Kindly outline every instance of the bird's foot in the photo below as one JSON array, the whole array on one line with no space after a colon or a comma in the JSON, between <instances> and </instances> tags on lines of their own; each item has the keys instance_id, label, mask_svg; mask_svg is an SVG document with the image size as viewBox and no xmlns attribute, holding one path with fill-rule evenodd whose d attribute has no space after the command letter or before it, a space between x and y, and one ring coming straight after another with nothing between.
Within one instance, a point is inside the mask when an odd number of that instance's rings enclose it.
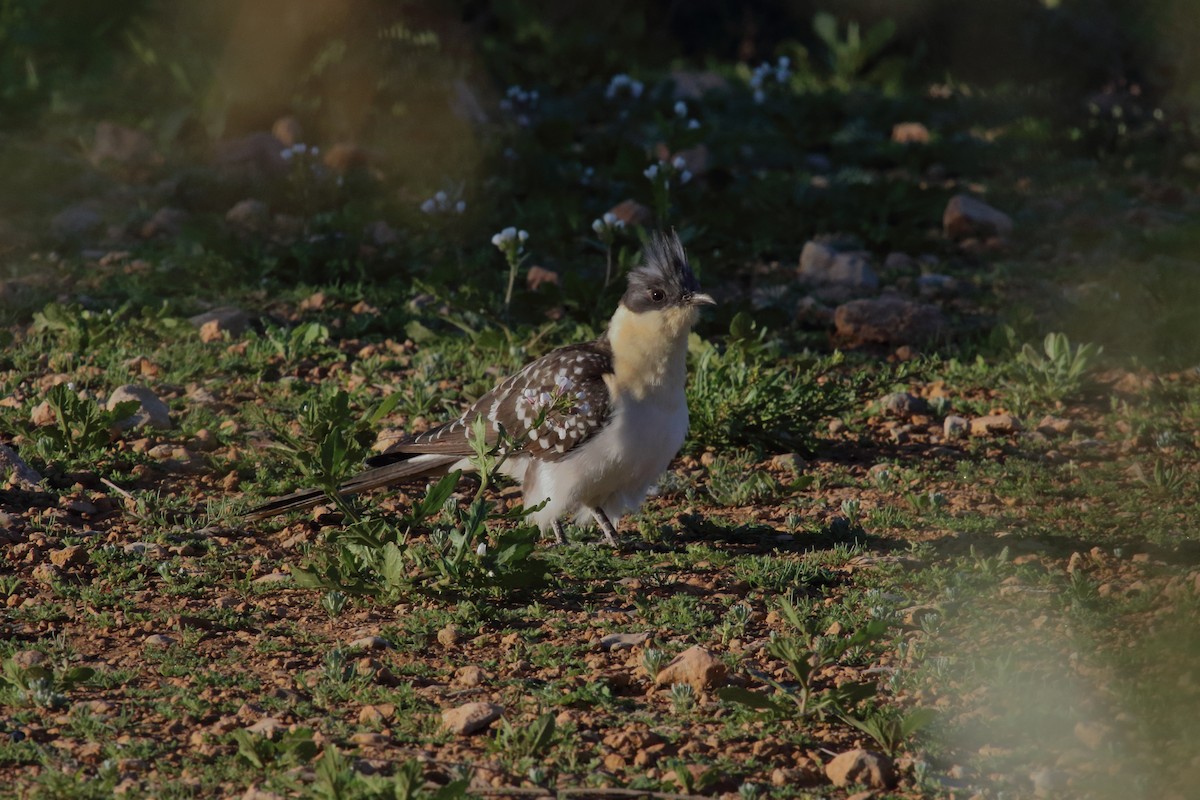
<instances>
[{"instance_id":1,"label":"bird's foot","mask_svg":"<svg viewBox=\"0 0 1200 800\"><path fill-rule=\"evenodd\" d=\"M603 510L599 508L592 508L591 511L604 536L606 543L615 549L621 547L616 537L616 531L614 527Z\"/></svg>"},{"instance_id":2,"label":"bird's foot","mask_svg":"<svg viewBox=\"0 0 1200 800\"><path fill-rule=\"evenodd\" d=\"M560 520L555 519L552 523L552 527L555 539L555 546L563 546L567 544L567 540L565 535L564 526Z\"/></svg>"}]
</instances>

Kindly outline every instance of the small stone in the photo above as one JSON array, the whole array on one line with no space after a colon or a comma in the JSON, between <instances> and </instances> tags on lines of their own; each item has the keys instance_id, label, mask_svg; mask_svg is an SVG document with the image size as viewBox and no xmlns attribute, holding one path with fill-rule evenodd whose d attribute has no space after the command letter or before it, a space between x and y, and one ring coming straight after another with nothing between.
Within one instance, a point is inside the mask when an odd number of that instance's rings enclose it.
<instances>
[{"instance_id":1,"label":"small stone","mask_svg":"<svg viewBox=\"0 0 1200 800\"><path fill-rule=\"evenodd\" d=\"M382 724L395 715L395 705L391 704L370 704L362 707L358 717L359 724Z\"/></svg>"},{"instance_id":2,"label":"small stone","mask_svg":"<svg viewBox=\"0 0 1200 800\"><path fill-rule=\"evenodd\" d=\"M649 632L642 632L638 633L617 633L606 635L600 639L600 649L608 651L618 651L632 648L645 643L650 639L652 634Z\"/></svg>"},{"instance_id":3,"label":"small stone","mask_svg":"<svg viewBox=\"0 0 1200 800\"><path fill-rule=\"evenodd\" d=\"M390 738L382 734L373 732L358 732L351 735L350 740L353 744L362 747L383 747L390 743Z\"/></svg>"},{"instance_id":4,"label":"small stone","mask_svg":"<svg viewBox=\"0 0 1200 800\"><path fill-rule=\"evenodd\" d=\"M146 168L161 162L161 158L155 152L153 141L149 135L143 131L109 121L103 121L97 124L90 159L94 165L113 164L126 168Z\"/></svg>"},{"instance_id":5,"label":"small stone","mask_svg":"<svg viewBox=\"0 0 1200 800\"><path fill-rule=\"evenodd\" d=\"M1070 555L1066 569L1068 574L1074 574L1082 569L1084 557L1082 553L1075 551Z\"/></svg>"},{"instance_id":6,"label":"small stone","mask_svg":"<svg viewBox=\"0 0 1200 800\"><path fill-rule=\"evenodd\" d=\"M892 788L897 780L891 759L880 753L858 748L838 755L826 765L825 770L827 776L835 786L841 787L853 784L862 784L876 790L882 790Z\"/></svg>"},{"instance_id":7,"label":"small stone","mask_svg":"<svg viewBox=\"0 0 1200 800\"><path fill-rule=\"evenodd\" d=\"M189 323L200 330L201 339L206 343L223 339L226 332L232 338L237 338L247 331L250 323L250 316L241 309L230 306L222 306L189 318Z\"/></svg>"},{"instance_id":8,"label":"small stone","mask_svg":"<svg viewBox=\"0 0 1200 800\"><path fill-rule=\"evenodd\" d=\"M107 410L113 410L118 404L129 401L136 401L140 407L131 416L117 422L117 427L124 430L146 427L168 429L172 427L169 407L152 391L145 387L129 384L116 388L109 397L106 404Z\"/></svg>"},{"instance_id":9,"label":"small stone","mask_svg":"<svg viewBox=\"0 0 1200 800\"><path fill-rule=\"evenodd\" d=\"M943 423L943 435L946 440L957 440L965 437L970 429L970 423L966 418L955 415L951 415L946 417Z\"/></svg>"},{"instance_id":10,"label":"small stone","mask_svg":"<svg viewBox=\"0 0 1200 800\"><path fill-rule=\"evenodd\" d=\"M807 462L796 453L785 453L774 456L769 463L773 469L798 475L808 466Z\"/></svg>"},{"instance_id":11,"label":"small stone","mask_svg":"<svg viewBox=\"0 0 1200 800\"><path fill-rule=\"evenodd\" d=\"M256 132L237 139L221 142L216 145L213 154L213 163L226 177L251 181L281 176L287 172L288 162L281 156L282 144L273 134L265 132Z\"/></svg>"},{"instance_id":12,"label":"small stone","mask_svg":"<svg viewBox=\"0 0 1200 800\"><path fill-rule=\"evenodd\" d=\"M494 704L482 702L472 702L452 709L447 709L442 712L442 722L444 727L452 733L459 735L469 735L486 728L503 714L503 707Z\"/></svg>"},{"instance_id":13,"label":"small stone","mask_svg":"<svg viewBox=\"0 0 1200 800\"><path fill-rule=\"evenodd\" d=\"M273 123L271 131L273 136L285 147L290 147L303 141L303 129L299 121L293 116L288 115L278 119Z\"/></svg>"},{"instance_id":14,"label":"small stone","mask_svg":"<svg viewBox=\"0 0 1200 800\"><path fill-rule=\"evenodd\" d=\"M1006 435L1021 431L1022 427L1019 421L1010 414L993 414L972 419L970 423L970 431L972 436Z\"/></svg>"},{"instance_id":15,"label":"small stone","mask_svg":"<svg viewBox=\"0 0 1200 800\"><path fill-rule=\"evenodd\" d=\"M885 259L883 265L883 271L890 275L902 274L911 272L916 269L916 263L914 259L906 253L894 251L888 254Z\"/></svg>"},{"instance_id":16,"label":"small stone","mask_svg":"<svg viewBox=\"0 0 1200 800\"><path fill-rule=\"evenodd\" d=\"M653 217L653 212L647 207L632 199L628 199L613 207L609 211L628 226L638 226L647 224Z\"/></svg>"},{"instance_id":17,"label":"small stone","mask_svg":"<svg viewBox=\"0 0 1200 800\"><path fill-rule=\"evenodd\" d=\"M437 639L440 644L447 648L453 647L459 644L464 638L463 634L456 625L450 624L439 630L437 634Z\"/></svg>"},{"instance_id":18,"label":"small stone","mask_svg":"<svg viewBox=\"0 0 1200 800\"><path fill-rule=\"evenodd\" d=\"M351 142L340 142L332 145L325 152L322 159L325 166L338 173L344 173L354 170L367 168L370 162L370 158L367 150L358 144Z\"/></svg>"},{"instance_id":19,"label":"small stone","mask_svg":"<svg viewBox=\"0 0 1200 800\"><path fill-rule=\"evenodd\" d=\"M937 339L947 331L947 324L942 311L935 305L917 303L894 296L886 296L878 298L853 300L838 307L834 314L834 323L837 335L853 346L872 344L918 344Z\"/></svg>"},{"instance_id":20,"label":"small stone","mask_svg":"<svg viewBox=\"0 0 1200 800\"><path fill-rule=\"evenodd\" d=\"M965 194L958 194L951 198L943 214L943 227L945 235L952 240L960 240L970 238L1006 237L1012 232L1013 222L1009 216L976 198Z\"/></svg>"},{"instance_id":21,"label":"small stone","mask_svg":"<svg viewBox=\"0 0 1200 800\"><path fill-rule=\"evenodd\" d=\"M871 294L878 290L879 280L871 266L868 255L861 252L839 252L827 245L813 240L804 244L799 263L799 275L802 280L814 286L834 289L833 295L842 295L836 298L843 300L855 295Z\"/></svg>"},{"instance_id":22,"label":"small stone","mask_svg":"<svg viewBox=\"0 0 1200 800\"><path fill-rule=\"evenodd\" d=\"M79 204L65 209L54 216L50 222L50 229L52 237L59 241L72 241L85 238L98 232L104 225L104 219L102 215L88 204Z\"/></svg>"},{"instance_id":23,"label":"small stone","mask_svg":"<svg viewBox=\"0 0 1200 800\"><path fill-rule=\"evenodd\" d=\"M884 412L892 416L907 418L917 414L928 414L930 410L928 402L923 398L907 392L895 392L884 397L881 402Z\"/></svg>"},{"instance_id":24,"label":"small stone","mask_svg":"<svg viewBox=\"0 0 1200 800\"><path fill-rule=\"evenodd\" d=\"M16 667L23 669L40 666L49 661L49 656L42 652L37 650L28 649L19 651L12 655L11 659Z\"/></svg>"},{"instance_id":25,"label":"small stone","mask_svg":"<svg viewBox=\"0 0 1200 800\"><path fill-rule=\"evenodd\" d=\"M1047 436L1058 435L1068 435L1074 430L1074 423L1070 420L1064 419L1050 415L1045 415L1038 423L1036 427L1037 431Z\"/></svg>"},{"instance_id":26,"label":"small stone","mask_svg":"<svg viewBox=\"0 0 1200 800\"><path fill-rule=\"evenodd\" d=\"M265 574L255 579L251 582L255 585L267 585L283 583L292 579L290 573L277 571Z\"/></svg>"},{"instance_id":27,"label":"small stone","mask_svg":"<svg viewBox=\"0 0 1200 800\"><path fill-rule=\"evenodd\" d=\"M176 640L172 637L164 634L153 634L148 636L144 640L144 644L151 646L164 648L174 644Z\"/></svg>"},{"instance_id":28,"label":"small stone","mask_svg":"<svg viewBox=\"0 0 1200 800\"><path fill-rule=\"evenodd\" d=\"M930 140L930 133L926 126L919 122L902 122L893 125L891 136L892 141L901 144L927 144Z\"/></svg>"},{"instance_id":29,"label":"small stone","mask_svg":"<svg viewBox=\"0 0 1200 800\"><path fill-rule=\"evenodd\" d=\"M828 430L830 434L835 436L840 434L847 430L847 425L842 419L831 419L828 425Z\"/></svg>"},{"instance_id":30,"label":"small stone","mask_svg":"<svg viewBox=\"0 0 1200 800\"><path fill-rule=\"evenodd\" d=\"M280 719L273 717L263 717L251 725L246 728L247 731L264 737L269 738L285 730L287 726Z\"/></svg>"},{"instance_id":31,"label":"small stone","mask_svg":"<svg viewBox=\"0 0 1200 800\"><path fill-rule=\"evenodd\" d=\"M1096 750L1100 749L1111 737L1112 729L1102 723L1080 721L1075 725L1074 730L1075 737L1089 749Z\"/></svg>"},{"instance_id":32,"label":"small stone","mask_svg":"<svg viewBox=\"0 0 1200 800\"><path fill-rule=\"evenodd\" d=\"M664 667L655 678L655 684L659 686L668 686L678 683L687 683L698 691L709 689L722 685L726 682L727 668L712 652L696 644L679 655Z\"/></svg>"},{"instance_id":33,"label":"small stone","mask_svg":"<svg viewBox=\"0 0 1200 800\"><path fill-rule=\"evenodd\" d=\"M488 673L478 666L474 665L467 665L457 670L454 677L454 684L467 688L473 688L482 685L489 677Z\"/></svg>"},{"instance_id":34,"label":"small stone","mask_svg":"<svg viewBox=\"0 0 1200 800\"><path fill-rule=\"evenodd\" d=\"M77 566L87 563L88 557L85 548L81 545L73 545L62 549L53 551L49 555L51 563L60 568L65 568Z\"/></svg>"},{"instance_id":35,"label":"small stone","mask_svg":"<svg viewBox=\"0 0 1200 800\"><path fill-rule=\"evenodd\" d=\"M392 645L388 640L380 636L374 635L368 635L355 640L349 643L348 647L351 649L376 650L382 650L391 649Z\"/></svg>"},{"instance_id":36,"label":"small stone","mask_svg":"<svg viewBox=\"0 0 1200 800\"><path fill-rule=\"evenodd\" d=\"M30 418L31 423L36 426L41 427L52 425L56 423L57 418L55 413L48 401L44 401L34 406L31 410Z\"/></svg>"},{"instance_id":37,"label":"small stone","mask_svg":"<svg viewBox=\"0 0 1200 800\"><path fill-rule=\"evenodd\" d=\"M270 212L266 203L257 199L249 198L240 201L230 208L225 217L226 221L233 226L247 232L264 232L270 223Z\"/></svg>"},{"instance_id":38,"label":"small stone","mask_svg":"<svg viewBox=\"0 0 1200 800\"><path fill-rule=\"evenodd\" d=\"M0 475L7 475L10 480L26 489L35 490L44 478L25 463L15 451L6 445L0 443ZM7 523L0 519L0 527L6 527Z\"/></svg>"},{"instance_id":39,"label":"small stone","mask_svg":"<svg viewBox=\"0 0 1200 800\"><path fill-rule=\"evenodd\" d=\"M544 284L555 285L559 285L559 276L557 272L538 266L531 266L526 274L526 285L531 291L535 291Z\"/></svg>"},{"instance_id":40,"label":"small stone","mask_svg":"<svg viewBox=\"0 0 1200 800\"><path fill-rule=\"evenodd\" d=\"M62 573L60 569L52 564L40 563L33 568L32 577L36 580L43 583L52 583L60 578Z\"/></svg>"}]
</instances>

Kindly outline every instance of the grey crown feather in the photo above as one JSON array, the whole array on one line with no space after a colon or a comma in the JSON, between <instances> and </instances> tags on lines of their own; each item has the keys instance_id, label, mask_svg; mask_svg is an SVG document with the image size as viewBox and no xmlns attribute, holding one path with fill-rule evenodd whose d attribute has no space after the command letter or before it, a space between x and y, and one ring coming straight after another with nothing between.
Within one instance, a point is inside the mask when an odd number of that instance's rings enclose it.
<instances>
[{"instance_id":1,"label":"grey crown feather","mask_svg":"<svg viewBox=\"0 0 1200 800\"><path fill-rule=\"evenodd\" d=\"M628 276L628 287L625 297L630 299L643 294L650 288L661 288L672 301L679 302L686 296L700 291L700 285L689 265L683 245L676 233L672 231L668 233L655 233L644 248L646 264L632 270Z\"/></svg>"}]
</instances>

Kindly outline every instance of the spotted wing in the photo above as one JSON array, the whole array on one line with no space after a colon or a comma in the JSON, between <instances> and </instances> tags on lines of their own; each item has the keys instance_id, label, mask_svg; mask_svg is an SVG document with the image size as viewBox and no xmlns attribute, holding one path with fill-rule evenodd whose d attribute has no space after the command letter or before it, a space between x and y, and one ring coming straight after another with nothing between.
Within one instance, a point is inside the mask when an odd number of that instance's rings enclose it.
<instances>
[{"instance_id":1,"label":"spotted wing","mask_svg":"<svg viewBox=\"0 0 1200 800\"><path fill-rule=\"evenodd\" d=\"M469 440L473 423L478 416L487 419L487 439L490 445L497 442L501 426L516 442L520 451L541 459L557 460L599 431L608 420L611 411L609 393L603 376L612 373L612 353L605 340L558 349L532 362L479 399L458 419L427 432L396 443L386 453L432 453L469 455L473 452Z\"/></svg>"}]
</instances>

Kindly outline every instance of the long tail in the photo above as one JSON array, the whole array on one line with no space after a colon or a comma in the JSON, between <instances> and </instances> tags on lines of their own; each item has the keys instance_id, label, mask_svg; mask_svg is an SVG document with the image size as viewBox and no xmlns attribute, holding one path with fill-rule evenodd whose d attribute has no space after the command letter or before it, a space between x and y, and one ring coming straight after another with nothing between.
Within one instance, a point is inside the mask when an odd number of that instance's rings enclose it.
<instances>
[{"instance_id":1,"label":"long tail","mask_svg":"<svg viewBox=\"0 0 1200 800\"><path fill-rule=\"evenodd\" d=\"M339 494L343 496L353 495L420 477L442 475L449 471L450 465L460 460L461 456L432 454L423 454L410 457L402 456L400 460L375 466L352 477L338 487ZM326 499L325 493L318 489L305 489L272 500L246 512L242 517L248 521L257 521L287 512L307 509L322 504ZM386 456L372 459L367 463L379 463L385 460Z\"/></svg>"}]
</instances>

